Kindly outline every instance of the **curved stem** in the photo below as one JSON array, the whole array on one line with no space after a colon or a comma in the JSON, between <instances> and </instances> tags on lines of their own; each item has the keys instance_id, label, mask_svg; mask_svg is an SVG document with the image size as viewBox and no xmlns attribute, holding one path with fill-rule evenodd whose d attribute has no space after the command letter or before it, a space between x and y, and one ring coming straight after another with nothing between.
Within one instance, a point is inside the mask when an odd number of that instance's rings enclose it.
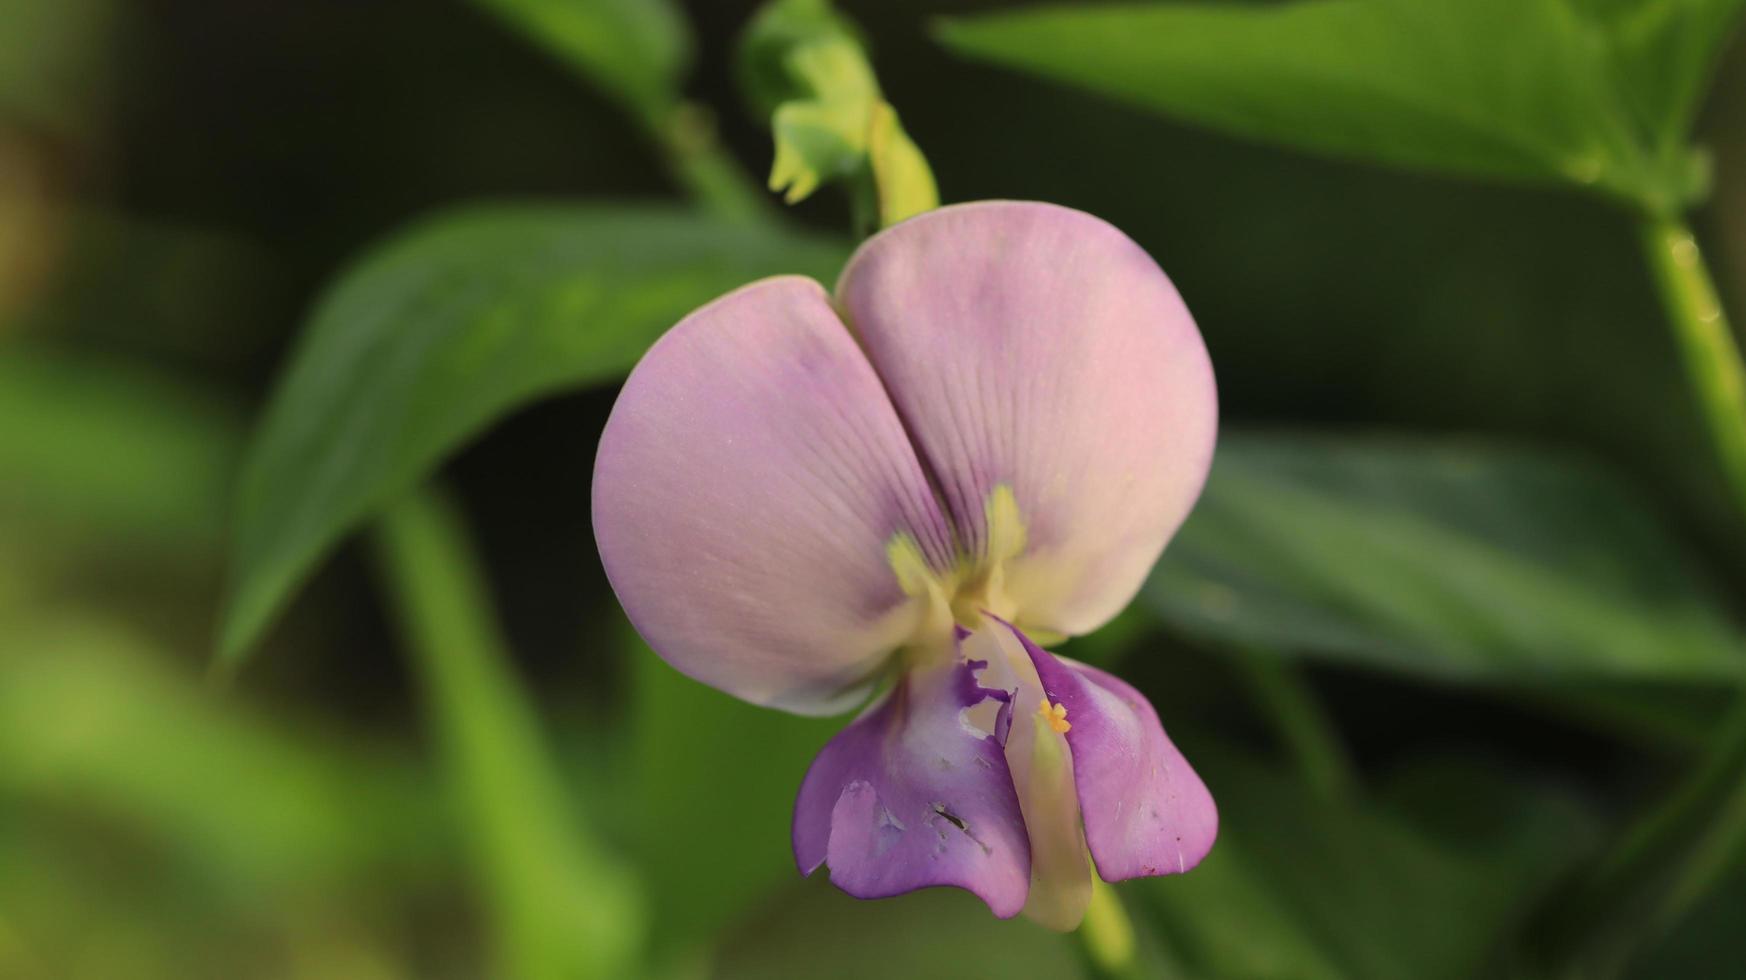
<instances>
[{"instance_id":1,"label":"curved stem","mask_svg":"<svg viewBox=\"0 0 1746 980\"><path fill-rule=\"evenodd\" d=\"M706 109L693 103L680 103L662 120L651 124L670 171L691 198L706 210L721 217L748 222L766 221L774 217L775 211L769 196L732 157L724 151L717 137L714 121Z\"/></svg>"},{"instance_id":2,"label":"curved stem","mask_svg":"<svg viewBox=\"0 0 1746 980\"><path fill-rule=\"evenodd\" d=\"M633 883L601 843L588 836L569 804L521 685L511 671L487 591L458 515L445 499L426 488L384 513L374 535L375 557L441 750L445 773L465 826L498 945L496 975L526 980L623 977L633 966L642 929L642 911Z\"/></svg>"},{"instance_id":3,"label":"curved stem","mask_svg":"<svg viewBox=\"0 0 1746 980\"><path fill-rule=\"evenodd\" d=\"M1744 689L1685 780L1669 795L1641 816L1595 866L1555 894L1533 926L1534 939L1526 953L1535 974L1558 977L1617 974L1634 948L1663 934L1735 863L1746 836L1746 693ZM1701 252L1689 228L1676 219L1651 218L1641 231L1645 254L1679 346L1685 370L1736 507L1746 518L1746 369Z\"/></svg>"},{"instance_id":4,"label":"curved stem","mask_svg":"<svg viewBox=\"0 0 1746 980\"><path fill-rule=\"evenodd\" d=\"M1619 974L1636 947L1665 933L1736 861L1746 831L1746 706L1744 699L1723 722L1696 771L1661 803L1635 822L1598 864L1552 896L1535 925L1535 941L1526 952L1526 973L1547 978L1607 977Z\"/></svg>"}]
</instances>

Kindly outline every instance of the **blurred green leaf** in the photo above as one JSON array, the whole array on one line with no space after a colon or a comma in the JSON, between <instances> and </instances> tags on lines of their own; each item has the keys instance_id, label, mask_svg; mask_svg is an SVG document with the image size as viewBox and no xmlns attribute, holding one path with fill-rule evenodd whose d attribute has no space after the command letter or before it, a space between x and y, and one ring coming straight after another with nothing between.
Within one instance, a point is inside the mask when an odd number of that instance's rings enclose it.
<instances>
[{"instance_id":1,"label":"blurred green leaf","mask_svg":"<svg viewBox=\"0 0 1746 980\"><path fill-rule=\"evenodd\" d=\"M1717 889L1661 943L1650 949L1632 966L1627 975L1638 980L1658 980L1670 977L1715 977L1728 975L1729 970L1746 961L1746 937L1739 925L1746 920L1746 874L1738 873Z\"/></svg>"},{"instance_id":2,"label":"blurred green leaf","mask_svg":"<svg viewBox=\"0 0 1746 980\"><path fill-rule=\"evenodd\" d=\"M498 975L523 980L578 980L625 977L639 948L643 925L636 885L595 839L566 796L546 752L538 721L513 673L471 550L454 510L432 491L422 490L387 511L375 544L409 653L442 748L451 787L466 823L500 943Z\"/></svg>"},{"instance_id":3,"label":"blurred green leaf","mask_svg":"<svg viewBox=\"0 0 1746 980\"><path fill-rule=\"evenodd\" d=\"M388 889L380 879L341 888L309 890L301 887L249 894L248 900L187 880L184 867L123 834L104 834L102 820L50 810L20 815L14 810L0 818L0 975L10 980L186 980L197 977L246 977L250 980L395 980L438 976L407 964L407 948L433 951L430 942L410 935L408 918L383 901L408 895ZM448 959L434 962L465 962L468 958L445 948ZM445 881L417 894L441 896Z\"/></svg>"},{"instance_id":4,"label":"blurred green leaf","mask_svg":"<svg viewBox=\"0 0 1746 980\"><path fill-rule=\"evenodd\" d=\"M50 193L37 196L40 203L59 206L42 227L16 229L33 255L48 254L53 270L39 289L31 290L16 313L0 309L0 329L52 340L55 344L124 349L137 358L157 357L208 368L236 364L262 352L263 338L257 331L238 329L238 323L278 315L287 296L285 261L256 240L235 231L60 201ZM65 167L46 155L39 166Z\"/></svg>"},{"instance_id":5,"label":"blurred green leaf","mask_svg":"<svg viewBox=\"0 0 1746 980\"><path fill-rule=\"evenodd\" d=\"M1746 4L1746 0L1568 0L1574 11L1598 24L1610 42L1611 53L1622 81L1621 91L1639 126L1669 148L1683 139L1690 130L1724 42Z\"/></svg>"},{"instance_id":6,"label":"blurred green leaf","mask_svg":"<svg viewBox=\"0 0 1746 980\"><path fill-rule=\"evenodd\" d=\"M1691 772L1652 806L1635 817L1609 847L1584 864L1547 900L1512 950L1536 976L1617 976L1639 948L1660 939L1719 881L1740 865L1741 844L1746 842L1746 704L1737 702L1714 731Z\"/></svg>"},{"instance_id":7,"label":"blurred green leaf","mask_svg":"<svg viewBox=\"0 0 1746 980\"><path fill-rule=\"evenodd\" d=\"M81 534L161 545L212 547L219 541L235 465L241 451L242 433L232 409L171 378L110 361L38 348L13 346L0 351L0 510L76 527Z\"/></svg>"},{"instance_id":8,"label":"blurred green leaf","mask_svg":"<svg viewBox=\"0 0 1746 980\"><path fill-rule=\"evenodd\" d=\"M1146 585L1144 598L1159 613L1185 630L1221 640L1259 643L1275 650L1356 662L1421 676L1468 681L1558 681L1627 678L1736 683L1746 667L1746 652L1722 611L1715 591L1644 503L1601 470L1544 454L1503 448L1395 440L1226 433L1202 499Z\"/></svg>"},{"instance_id":9,"label":"blurred green leaf","mask_svg":"<svg viewBox=\"0 0 1746 980\"><path fill-rule=\"evenodd\" d=\"M1004 921L994 918L980 899L955 888L930 889L872 902L855 900L818 877L789 888L778 900L764 904L728 939L710 975L715 980L749 980L780 977L829 977L835 980L884 980L895 977L1046 977L1055 980L1072 980L1086 976L1069 938L1022 919Z\"/></svg>"},{"instance_id":10,"label":"blurred green leaf","mask_svg":"<svg viewBox=\"0 0 1746 980\"><path fill-rule=\"evenodd\" d=\"M1456 847L1412 824L1390 806L1331 799L1241 758L1200 755L1196 768L1206 775L1221 809L1220 837L1207 860L1188 874L1123 885L1122 894L1143 896L1157 912L1157 926L1171 936L1184 957L1205 976L1289 980L1460 978L1483 975L1496 944L1527 912L1532 902L1593 836L1593 821L1525 779L1431 771L1424 778L1439 782L1417 790L1437 793L1456 810L1442 820L1462 824L1463 836L1482 840L1480 846ZM1488 829L1484 836L1472 832L1475 824Z\"/></svg>"},{"instance_id":11,"label":"blurred green leaf","mask_svg":"<svg viewBox=\"0 0 1746 980\"><path fill-rule=\"evenodd\" d=\"M1702 748L1733 697L1733 689L1724 685L1698 686L1682 684L1620 683L1603 679L1595 682L1562 683L1545 687L1515 687L1506 692L1534 712L1560 718L1600 731L1684 755Z\"/></svg>"},{"instance_id":12,"label":"blurred green leaf","mask_svg":"<svg viewBox=\"0 0 1746 980\"><path fill-rule=\"evenodd\" d=\"M338 732L304 717L272 715L217 694L160 648L95 606L62 603L44 594L34 572L40 556L0 547L0 794L0 975L9 978L180 978L202 976L392 978L416 973L395 968L385 944L413 939L403 903L446 903L454 892L454 843L426 770L407 755L352 732ZM418 949L454 957L456 944L422 938Z\"/></svg>"},{"instance_id":13,"label":"blurred green leaf","mask_svg":"<svg viewBox=\"0 0 1746 980\"><path fill-rule=\"evenodd\" d=\"M106 58L110 30L116 23L113 0L60 0L51 4L38 0L0 0L0 124L10 117L27 119L34 124L76 131L85 128L101 99L109 73Z\"/></svg>"},{"instance_id":14,"label":"blurred green leaf","mask_svg":"<svg viewBox=\"0 0 1746 980\"><path fill-rule=\"evenodd\" d=\"M1448 747L1413 755L1395 765L1377 781L1372 807L1388 813L1443 849L1463 857L1470 864L1488 869L1502 864L1506 876L1549 888L1563 869L1565 860L1590 854L1606 833L1601 815L1572 789L1578 782L1565 775L1515 767L1469 749Z\"/></svg>"},{"instance_id":15,"label":"blurred green leaf","mask_svg":"<svg viewBox=\"0 0 1746 980\"><path fill-rule=\"evenodd\" d=\"M748 902L798 878L790 837L793 806L801 781L815 754L843 724L843 719L804 718L746 704L679 674L656 656L625 626L626 650L631 662L631 769L626 778L637 802L632 835L652 903L657 949L685 949L708 940L733 918L745 915Z\"/></svg>"},{"instance_id":16,"label":"blurred green leaf","mask_svg":"<svg viewBox=\"0 0 1746 980\"><path fill-rule=\"evenodd\" d=\"M1563 182L1592 188L1657 212L1671 212L1703 193L1703 167L1684 144L1694 107L1739 0L1301 0L1278 4L1140 3L1045 7L945 22L938 33L945 43L965 54L1064 81L1226 132L1321 153L1467 176Z\"/></svg>"},{"instance_id":17,"label":"blurred green leaf","mask_svg":"<svg viewBox=\"0 0 1746 980\"><path fill-rule=\"evenodd\" d=\"M645 122L658 123L677 105L680 80L691 56L691 41L681 12L670 0L474 0L479 6L488 9L622 102Z\"/></svg>"},{"instance_id":18,"label":"blurred green leaf","mask_svg":"<svg viewBox=\"0 0 1746 980\"><path fill-rule=\"evenodd\" d=\"M846 254L836 242L658 207L522 207L469 208L419 224L365 258L327 293L312 316L245 461L237 508L231 586L220 641L220 659L235 664L322 555L388 501L426 476L449 454L499 417L541 395L613 381L625 374L654 339L695 307L751 280L776 273L802 273L829 280Z\"/></svg>"},{"instance_id":19,"label":"blurred green leaf","mask_svg":"<svg viewBox=\"0 0 1746 980\"><path fill-rule=\"evenodd\" d=\"M178 864L212 883L256 899L313 882L346 882L355 888L390 871L441 860L443 844L420 817L427 805L428 783L407 761L307 730L293 733L213 698L200 684L163 666L162 655L129 633L85 612L44 608L36 601L0 600L0 677L0 794L12 799L0 809L14 811L23 798L118 822L179 857Z\"/></svg>"}]
</instances>

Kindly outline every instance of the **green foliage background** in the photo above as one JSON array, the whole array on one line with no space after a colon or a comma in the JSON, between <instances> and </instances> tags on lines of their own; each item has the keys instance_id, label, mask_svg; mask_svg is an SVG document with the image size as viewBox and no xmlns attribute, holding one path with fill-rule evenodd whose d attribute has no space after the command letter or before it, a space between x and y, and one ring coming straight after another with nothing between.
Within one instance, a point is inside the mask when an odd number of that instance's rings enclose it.
<instances>
[{"instance_id":1,"label":"green foliage background","mask_svg":"<svg viewBox=\"0 0 1746 980\"><path fill-rule=\"evenodd\" d=\"M735 53L754 3L551 0L237 5L0 0L0 978L1099 976L1074 942L947 892L859 904L792 870L788 812L805 764L839 724L759 711L677 676L625 626L596 563L587 510L589 471L614 384L659 333L699 302L760 275L799 271L829 281L870 211L852 149L860 117L829 112L828 174L851 182L785 210L760 188L773 146L741 83L784 69ZM1133 975L1252 978L1727 975L1746 967L1746 874L1730 830L1746 823L1746 733L1727 711L1742 686L1746 540L1642 253L1641 228L1692 219L1735 320L1746 310L1746 47L1730 33L1739 0L1339 0L1035 6L899 0L839 4L946 199L1049 199L1107 217L1156 255L1195 311L1218 370L1225 432L1205 499L1129 612L1065 652L1116 667L1147 693L1221 804L1221 841L1195 873L1119 886L1140 941ZM806 77L788 99L830 97Z\"/></svg>"}]
</instances>

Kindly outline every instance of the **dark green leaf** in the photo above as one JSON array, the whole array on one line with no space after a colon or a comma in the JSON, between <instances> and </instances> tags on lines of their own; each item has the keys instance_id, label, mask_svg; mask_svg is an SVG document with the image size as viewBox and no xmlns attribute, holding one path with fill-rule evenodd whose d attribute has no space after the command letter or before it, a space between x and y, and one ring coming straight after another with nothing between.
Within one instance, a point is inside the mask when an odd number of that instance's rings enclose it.
<instances>
[{"instance_id":1,"label":"dark green leaf","mask_svg":"<svg viewBox=\"0 0 1746 980\"><path fill-rule=\"evenodd\" d=\"M1444 822L1460 824L1454 836L1473 842L1460 848L1417 826L1391 806L1330 800L1241 758L1200 754L1196 762L1220 803L1220 837L1207 860L1191 873L1122 886L1122 893L1148 899L1183 957L1205 976L1291 978L1457 978L1481 975L1497 943L1526 914L1533 900L1593 836L1592 819L1525 781L1492 774L1443 778L1448 769L1427 770L1422 779L1441 778L1439 785L1414 790L1440 793L1455 813L1439 815ZM1461 794L1481 794L1464 807Z\"/></svg>"},{"instance_id":2,"label":"dark green leaf","mask_svg":"<svg viewBox=\"0 0 1746 980\"><path fill-rule=\"evenodd\" d=\"M1746 934L1742 934L1739 923L1746 922L1746 874L1738 873L1720 886L1663 942L1647 951L1640 962L1634 963L1628 975L1636 980L1659 980L1670 977L1725 976L1731 967L1746 961Z\"/></svg>"},{"instance_id":3,"label":"dark green leaf","mask_svg":"<svg viewBox=\"0 0 1746 980\"><path fill-rule=\"evenodd\" d=\"M1404 441L1226 434L1202 499L1146 585L1146 602L1182 628L1217 639L1257 642L1279 650L1365 663L1411 674L1474 681L1561 681L1632 677L1694 682L1735 681L1746 667L1746 652L1719 608L1715 592L1642 502L1600 469L1520 450Z\"/></svg>"},{"instance_id":4,"label":"dark green leaf","mask_svg":"<svg viewBox=\"0 0 1746 980\"><path fill-rule=\"evenodd\" d=\"M1689 0L1685 2L1593 0L1579 8L1565 0L1302 0L1280 4L1188 3L1047 7L948 22L940 29L944 42L966 54L1037 73L1248 138L1272 141L1310 151L1459 175L1564 182L1590 187L1655 210L1670 210L1701 191L1701 169L1682 145L1694 101L1738 0Z\"/></svg>"},{"instance_id":5,"label":"dark green leaf","mask_svg":"<svg viewBox=\"0 0 1746 980\"><path fill-rule=\"evenodd\" d=\"M669 0L473 0L516 27L649 122L660 121L676 103L681 76L689 61L691 42L682 15Z\"/></svg>"},{"instance_id":6,"label":"dark green leaf","mask_svg":"<svg viewBox=\"0 0 1746 980\"><path fill-rule=\"evenodd\" d=\"M386 245L348 272L319 304L250 448L239 492L231 589L221 635L221 657L239 659L291 592L330 548L384 504L428 475L443 458L503 414L533 399L564 389L611 382L625 373L654 339L691 309L749 280L786 271L831 278L845 253L836 243L662 208L528 207L473 208L425 222ZM592 435L579 432L569 451L591 453Z\"/></svg>"}]
</instances>

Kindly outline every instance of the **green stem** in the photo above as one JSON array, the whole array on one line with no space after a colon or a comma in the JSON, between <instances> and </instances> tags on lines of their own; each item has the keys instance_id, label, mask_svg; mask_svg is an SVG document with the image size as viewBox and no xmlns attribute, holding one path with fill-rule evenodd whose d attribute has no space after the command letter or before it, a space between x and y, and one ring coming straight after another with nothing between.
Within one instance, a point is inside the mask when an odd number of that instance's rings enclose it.
<instances>
[{"instance_id":1,"label":"green stem","mask_svg":"<svg viewBox=\"0 0 1746 980\"><path fill-rule=\"evenodd\" d=\"M1599 871L1599 875L1624 875L1646 864L1663 868L1656 889L1632 889L1630 880L1619 880L1620 890L1632 893L1642 891L1658 897L1642 909L1645 929L1653 935L1674 921L1731 865L1739 843L1746 838L1746 783L1739 776L1746 767L1746 703L1741 704L1723 722L1701 767L1662 808L1648 816L1628 837L1619 857Z\"/></svg>"},{"instance_id":2,"label":"green stem","mask_svg":"<svg viewBox=\"0 0 1746 980\"><path fill-rule=\"evenodd\" d=\"M1741 517L1746 519L1746 367L1702 252L1691 230L1678 220L1653 219L1643 229L1648 260L1679 344L1690 385L1698 398L1720 464ZM1676 865L1665 873L1658 907L1646 912L1655 933L1671 925L1737 858L1746 834L1746 694L1743 690L1686 785L1646 820L1636 847L1659 860L1658 848L1669 850ZM1674 836L1672 843L1659 838Z\"/></svg>"},{"instance_id":3,"label":"green stem","mask_svg":"<svg viewBox=\"0 0 1746 980\"><path fill-rule=\"evenodd\" d=\"M1746 369L1695 237L1681 221L1654 218L1643 228L1644 249L1681 352L1688 380L1697 397L1712 444L1740 514L1746 518Z\"/></svg>"},{"instance_id":4,"label":"green stem","mask_svg":"<svg viewBox=\"0 0 1746 980\"><path fill-rule=\"evenodd\" d=\"M378 565L440 745L447 776L468 835L498 946L496 975L529 980L548 978L613 978L630 975L641 934L641 910L629 879L586 834L567 803L526 696L511 671L486 590L460 520L450 505L431 490L422 490L384 514L372 542Z\"/></svg>"},{"instance_id":5,"label":"green stem","mask_svg":"<svg viewBox=\"0 0 1746 980\"><path fill-rule=\"evenodd\" d=\"M1326 800L1352 796L1357 781L1335 725L1297 667L1273 651L1252 647L1235 649L1235 659L1261 712L1271 723L1307 783Z\"/></svg>"},{"instance_id":6,"label":"green stem","mask_svg":"<svg viewBox=\"0 0 1746 980\"><path fill-rule=\"evenodd\" d=\"M1742 702L1723 722L1697 770L1672 795L1634 824L1600 863L1554 895L1533 930L1537 938L1527 955L1531 975L1556 978L1617 976L1635 948L1664 934L1732 866L1746 835L1746 701Z\"/></svg>"},{"instance_id":7,"label":"green stem","mask_svg":"<svg viewBox=\"0 0 1746 980\"><path fill-rule=\"evenodd\" d=\"M719 144L713 119L706 110L692 103L679 103L664 119L650 124L671 172L692 199L712 213L729 219L753 223L771 220L777 214L768 194Z\"/></svg>"},{"instance_id":8,"label":"green stem","mask_svg":"<svg viewBox=\"0 0 1746 980\"><path fill-rule=\"evenodd\" d=\"M1746 834L1746 694L1744 690L1708 742L1692 773L1668 796L1636 821L1599 863L1554 895L1530 930L1529 966L1536 974L1559 977L1606 975L1618 973L1633 950L1665 933L1719 877L1735 865ZM1702 254L1690 230L1678 219L1650 218L1641 233L1646 257L1677 341L1687 376L1736 507L1746 518L1746 370Z\"/></svg>"}]
</instances>

